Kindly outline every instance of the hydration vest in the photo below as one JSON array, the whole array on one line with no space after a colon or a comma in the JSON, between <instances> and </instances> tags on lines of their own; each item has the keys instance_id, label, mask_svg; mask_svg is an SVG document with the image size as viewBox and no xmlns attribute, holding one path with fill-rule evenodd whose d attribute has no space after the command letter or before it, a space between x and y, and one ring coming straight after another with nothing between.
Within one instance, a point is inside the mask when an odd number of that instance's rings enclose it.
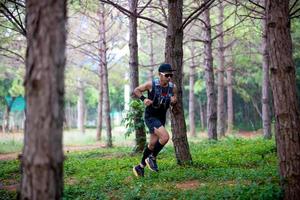
<instances>
[{"instance_id":1,"label":"hydration vest","mask_svg":"<svg viewBox=\"0 0 300 200\"><path fill-rule=\"evenodd\" d=\"M171 82L169 82L167 87L162 87L160 84L160 83L159 79L154 79L152 82L152 91L149 93L148 94L149 100L150 98L153 102L151 106L156 109L163 109L167 110L169 108L171 100L171 98L174 94L173 95L173 90L174 84Z\"/></svg>"}]
</instances>

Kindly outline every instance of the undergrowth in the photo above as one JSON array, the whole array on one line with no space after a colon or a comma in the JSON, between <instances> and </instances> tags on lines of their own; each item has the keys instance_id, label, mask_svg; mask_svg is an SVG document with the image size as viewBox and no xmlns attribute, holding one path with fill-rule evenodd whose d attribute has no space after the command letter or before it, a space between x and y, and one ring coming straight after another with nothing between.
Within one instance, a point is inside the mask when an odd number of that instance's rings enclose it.
<instances>
[{"instance_id":1,"label":"undergrowth","mask_svg":"<svg viewBox=\"0 0 300 200\"><path fill-rule=\"evenodd\" d=\"M275 144L273 140L263 140L262 138L248 139L243 139L231 137L215 142L205 140L203 141L190 143L190 149L193 159L193 164L188 166L180 166L176 164L173 147L170 145L162 151L158 158L160 173L154 173L146 169L144 178L138 178L132 175L132 167L139 163L141 155L131 155L131 148L120 147L109 149L102 149L85 152L70 153L66 155L66 159L64 163L64 194L63 199L76 199L80 200L89 199L182 199L207 199L211 200L220 199L255 199L268 200L281 199L282 195L279 183L279 176L277 170L277 161ZM18 162L16 161L2 161L0 164L0 178L2 185L13 177L17 180L20 180ZM4 190L0 190L0 199L6 199L15 198L15 192L9 192Z\"/></svg>"}]
</instances>

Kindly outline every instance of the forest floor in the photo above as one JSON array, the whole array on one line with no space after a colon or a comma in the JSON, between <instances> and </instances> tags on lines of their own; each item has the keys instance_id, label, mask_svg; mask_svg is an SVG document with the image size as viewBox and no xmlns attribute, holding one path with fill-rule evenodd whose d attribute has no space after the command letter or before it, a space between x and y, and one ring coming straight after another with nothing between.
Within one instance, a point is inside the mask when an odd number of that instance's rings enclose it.
<instances>
[{"instance_id":1,"label":"forest floor","mask_svg":"<svg viewBox=\"0 0 300 200\"><path fill-rule=\"evenodd\" d=\"M193 155L193 166L178 166L174 161L174 150L171 140L160 156L160 163L161 174L151 173L148 168L143 179L136 178L132 172L132 166L139 162L140 154L132 154L133 136L129 139L122 137L112 140L116 148L106 148L102 143L82 143L78 146L73 146L69 143L65 143L64 151L67 158L64 163L64 198L69 199L140 199L144 197L148 199L155 199L159 196L162 200L173 199L214 199L281 199L280 178L279 180L275 140L263 140L261 132L237 131L216 142L206 140L206 133L202 132L196 137L189 137L191 154ZM15 153L13 157L0 161L0 199L15 199L20 187L20 163L15 159L19 153Z\"/></svg>"}]
</instances>

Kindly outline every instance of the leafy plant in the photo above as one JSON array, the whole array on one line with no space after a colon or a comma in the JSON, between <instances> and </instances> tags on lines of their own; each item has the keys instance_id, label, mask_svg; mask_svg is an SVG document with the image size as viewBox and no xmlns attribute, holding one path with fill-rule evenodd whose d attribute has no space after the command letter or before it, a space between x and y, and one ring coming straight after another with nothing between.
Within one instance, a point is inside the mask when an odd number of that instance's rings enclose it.
<instances>
[{"instance_id":1,"label":"leafy plant","mask_svg":"<svg viewBox=\"0 0 300 200\"><path fill-rule=\"evenodd\" d=\"M122 122L125 126L127 129L125 133L125 136L129 138L130 134L137 130L142 128L145 129L144 121L143 116L144 108L144 104L138 99L133 99L135 100L131 100L129 104L129 109L126 113L126 115Z\"/></svg>"}]
</instances>

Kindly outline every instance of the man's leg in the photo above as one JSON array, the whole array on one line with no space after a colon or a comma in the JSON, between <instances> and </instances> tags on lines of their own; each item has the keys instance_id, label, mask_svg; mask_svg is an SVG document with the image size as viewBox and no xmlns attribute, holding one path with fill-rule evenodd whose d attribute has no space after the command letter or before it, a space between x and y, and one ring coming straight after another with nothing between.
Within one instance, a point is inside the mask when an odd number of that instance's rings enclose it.
<instances>
[{"instance_id":1,"label":"man's leg","mask_svg":"<svg viewBox=\"0 0 300 200\"><path fill-rule=\"evenodd\" d=\"M143 157L142 155L141 163L138 165L134 167L133 166L133 171L136 176L144 176L144 168L146 165L145 159L147 159L153 152L156 141L158 141L158 136L153 133L150 136L150 140L148 145L145 148L143 152Z\"/></svg>"},{"instance_id":2,"label":"man's leg","mask_svg":"<svg viewBox=\"0 0 300 200\"><path fill-rule=\"evenodd\" d=\"M159 172L158 171L158 167L156 161L156 157L160 151L161 151L164 146L168 141L169 139L169 135L165 128L162 126L158 128L157 129L156 127L154 132L158 139L154 138L156 139L151 140L151 137L150 140L151 147L154 146L152 155L151 155L146 159L146 163L149 168L153 171Z\"/></svg>"},{"instance_id":3,"label":"man's leg","mask_svg":"<svg viewBox=\"0 0 300 200\"><path fill-rule=\"evenodd\" d=\"M148 156L152 154L155 146L155 144L158 140L159 139L158 136L153 133L154 134L150 134L150 139L149 143L145 149L143 153L143 156L141 161L141 165L142 167L146 166L145 160Z\"/></svg>"},{"instance_id":4,"label":"man's leg","mask_svg":"<svg viewBox=\"0 0 300 200\"><path fill-rule=\"evenodd\" d=\"M158 136L159 140L157 140L154 146L153 153L154 154L152 154L155 158L169 140L169 135L167 131L164 126L162 126L157 129L155 129L155 134Z\"/></svg>"}]
</instances>

